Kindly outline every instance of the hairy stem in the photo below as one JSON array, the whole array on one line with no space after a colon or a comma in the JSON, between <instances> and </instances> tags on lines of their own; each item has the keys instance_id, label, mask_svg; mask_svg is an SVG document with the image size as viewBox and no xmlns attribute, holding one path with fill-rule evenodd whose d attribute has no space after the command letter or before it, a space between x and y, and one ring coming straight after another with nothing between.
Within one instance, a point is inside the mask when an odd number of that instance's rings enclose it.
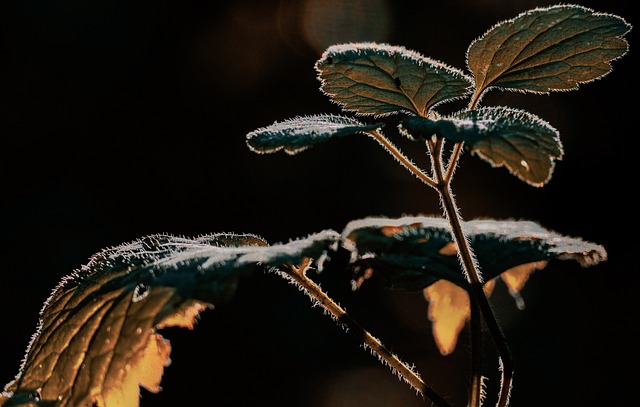
<instances>
[{"instance_id":1,"label":"hairy stem","mask_svg":"<svg viewBox=\"0 0 640 407\"><path fill-rule=\"evenodd\" d=\"M406 168L419 179L429 186L436 188L436 182L432 179L413 163L394 145L383 135L379 131L375 130L376 131L366 132L373 137L380 144Z\"/></svg>"},{"instance_id":2,"label":"hairy stem","mask_svg":"<svg viewBox=\"0 0 640 407\"><path fill-rule=\"evenodd\" d=\"M362 343L374 353L395 372L418 392L421 396L427 396L437 407L451 407L449 403L445 400L436 392L425 384L423 380L408 366L389 350L376 338L363 328L354 320L335 302L312 280L306 276L305 272L308 264L299 267L289 266L283 273L301 286L312 299L316 301L327 311L334 317L336 321L344 325L348 331L359 338Z\"/></svg>"},{"instance_id":3,"label":"hairy stem","mask_svg":"<svg viewBox=\"0 0 640 407\"><path fill-rule=\"evenodd\" d=\"M454 172L457 167L458 160L461 154L462 150L463 143L456 143L455 145L449 161L447 164L447 170L444 176L444 182L449 183L453 176Z\"/></svg>"},{"instance_id":4,"label":"hairy stem","mask_svg":"<svg viewBox=\"0 0 640 407\"><path fill-rule=\"evenodd\" d=\"M471 343L471 351L472 379L469 398L469 406L480 406L482 402L482 373L483 367L482 352L482 333L481 314L478 306L475 301L470 301L470 308L471 312L470 319Z\"/></svg>"},{"instance_id":5,"label":"hairy stem","mask_svg":"<svg viewBox=\"0 0 640 407\"><path fill-rule=\"evenodd\" d=\"M483 282L477 267L472 250L461 226L462 221L450 187L451 181L460 156L462 152L462 143L456 143L447 165L446 172L442 162L442 150L444 141L441 137L427 140L426 144L430 152L433 178L429 176L416 166L393 145L393 144L377 130L367 133L373 137L407 169L425 183L437 190L440 196L446 217L449 221L457 248L462 268L471 286L472 307L478 307L480 313L487 326L498 351L502 368L502 376L500 394L497 407L506 407L508 403L513 374L511 354L507 342L491 308L483 289ZM472 385L470 391L470 407L480 407L482 392L482 365L481 326L476 319L471 325L471 331L473 349L472 360Z\"/></svg>"},{"instance_id":6,"label":"hairy stem","mask_svg":"<svg viewBox=\"0 0 640 407\"><path fill-rule=\"evenodd\" d=\"M474 301L470 301L471 313L471 359L472 375L471 386L469 390L469 407L480 407L481 403L482 389L482 361L483 349L481 345L482 341L481 323L478 317L477 307ZM436 188L441 198L445 211L445 215L454 230L455 227L451 219L452 215L444 202L446 194L449 198L449 201L455 204L452 197L449 186L454 165L457 165L458 149L455 150L453 155L448 164L447 175L443 175L444 170L442 162L442 156L444 140L441 138L432 138L426 142L431 158L431 163L433 176L438 182ZM463 269L469 281L469 274L464 266ZM457 219L457 210L454 206L454 215ZM473 298L473 293L470 293L470 297Z\"/></svg>"},{"instance_id":7,"label":"hairy stem","mask_svg":"<svg viewBox=\"0 0 640 407\"><path fill-rule=\"evenodd\" d=\"M483 289L483 282L480 275L469 243L463 231L461 218L450 188L450 179L445 180L440 161L440 148L435 149L433 144L428 144L432 154L434 177L437 182L437 189L440 195L445 214L450 223L454 239L463 269L471 286L473 302L478 306L498 351L502 366L502 377L500 393L497 407L507 407L513 374L511 355L508 345ZM475 388L472 392L480 394L482 388Z\"/></svg>"}]
</instances>

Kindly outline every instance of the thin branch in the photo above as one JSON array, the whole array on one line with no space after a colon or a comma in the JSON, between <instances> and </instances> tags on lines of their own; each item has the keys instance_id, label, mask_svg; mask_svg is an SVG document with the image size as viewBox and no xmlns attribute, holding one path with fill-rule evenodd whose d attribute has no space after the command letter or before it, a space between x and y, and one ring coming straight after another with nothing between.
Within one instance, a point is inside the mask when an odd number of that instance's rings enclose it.
<instances>
[{"instance_id":1,"label":"thin branch","mask_svg":"<svg viewBox=\"0 0 640 407\"><path fill-rule=\"evenodd\" d=\"M422 396L427 396L437 407L451 407L451 405L432 389L425 384L418 374L403 362L394 354L390 351L376 338L363 328L356 322L312 280L306 276L305 272L310 262L309 261L299 267L288 265L285 271L281 272L286 276L290 277L294 282L304 289L307 294L327 311L331 314L334 319L345 327L351 333L358 337L365 346L378 356L380 360L384 362Z\"/></svg>"},{"instance_id":2,"label":"thin branch","mask_svg":"<svg viewBox=\"0 0 640 407\"><path fill-rule=\"evenodd\" d=\"M394 145L383 135L377 130L367 132L367 134L373 137L377 141L406 168L419 179L429 186L436 188L436 182L432 179L421 169L414 164Z\"/></svg>"},{"instance_id":3,"label":"thin branch","mask_svg":"<svg viewBox=\"0 0 640 407\"><path fill-rule=\"evenodd\" d=\"M446 174L444 175L444 179L445 183L450 183L458 163L459 158L462 152L463 143L461 142L455 144L447 166Z\"/></svg>"},{"instance_id":4,"label":"thin branch","mask_svg":"<svg viewBox=\"0 0 640 407\"><path fill-rule=\"evenodd\" d=\"M470 319L471 343L471 349L472 379L469 400L469 406L480 406L482 402L482 370L483 366L482 335L481 313L476 301L470 301L470 308L471 312Z\"/></svg>"},{"instance_id":5,"label":"thin branch","mask_svg":"<svg viewBox=\"0 0 640 407\"><path fill-rule=\"evenodd\" d=\"M462 267L471 286L472 297L479 308L498 351L502 368L502 376L500 394L497 407L507 407L512 381L513 371L511 355L507 342L484 292L482 279L471 248L462 228L460 215L450 189L450 180L444 183L440 165L434 165L435 177L438 181L438 188L446 216L450 223ZM474 389L475 393L482 389ZM432 152L432 157L437 157Z\"/></svg>"}]
</instances>

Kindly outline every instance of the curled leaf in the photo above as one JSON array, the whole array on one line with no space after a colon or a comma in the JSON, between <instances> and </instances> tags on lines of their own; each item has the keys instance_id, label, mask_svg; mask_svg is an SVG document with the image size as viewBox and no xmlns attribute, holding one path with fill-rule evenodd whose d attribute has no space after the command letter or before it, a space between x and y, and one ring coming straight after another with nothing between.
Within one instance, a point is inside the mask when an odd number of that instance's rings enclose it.
<instances>
[{"instance_id":1,"label":"curled leaf","mask_svg":"<svg viewBox=\"0 0 640 407\"><path fill-rule=\"evenodd\" d=\"M420 217L384 218L366 218L350 222L341 235L342 246L351 252L350 262L354 269L353 287L357 288L370 277L377 276L389 289L422 290L429 303L429 314L436 343L443 354L449 354L455 347L459 333L469 315L469 285L462 272L448 222L441 217ZM497 279L504 281L519 308L523 308L523 301L519 293L529 277L535 270L544 268L551 259L575 260L583 266L590 266L606 260L607 254L602 246L576 238L564 236L544 228L535 222L520 220L500 220L481 219L463 222L462 226L481 268L485 283L485 292L490 293Z\"/></svg>"},{"instance_id":2,"label":"curled leaf","mask_svg":"<svg viewBox=\"0 0 640 407\"><path fill-rule=\"evenodd\" d=\"M474 98L479 98L484 91L493 86L506 90L537 93L547 93L551 91L565 91L577 89L578 85L598 79L612 70L610 62L624 55L628 50L628 42L622 37L631 30L631 25L619 16L595 12L588 8L576 5L556 5L549 7L537 8L524 12L512 19L497 24L470 45L467 52L467 64L475 79L476 87Z\"/></svg>"},{"instance_id":3,"label":"curled leaf","mask_svg":"<svg viewBox=\"0 0 640 407\"><path fill-rule=\"evenodd\" d=\"M461 111L450 116L435 120L414 116L407 117L402 124L403 131L414 137L425 138L437 135L455 143L464 142L466 149L496 167L504 166L521 180L533 186L539 187L545 185L551 178L555 165L555 160L562 160L563 150L558 131L545 121L534 115L521 110L503 107L486 107L479 109Z\"/></svg>"},{"instance_id":4,"label":"curled leaf","mask_svg":"<svg viewBox=\"0 0 640 407\"><path fill-rule=\"evenodd\" d=\"M157 331L167 326L193 327L200 312L217 304L229 301L235 293L240 279L258 268L276 267L284 263L297 263L306 258L320 258L338 238L337 232L327 231L286 244L269 246L264 240L254 235L214 234L192 239L161 234L151 236L99 252L84 266L63 279L46 302L42 309L38 328L29 345L22 365L14 380L7 384L0 398L3 406L24 404L46 406L138 406L140 385L153 393L159 391L163 369L170 364L170 344Z\"/></svg>"},{"instance_id":5,"label":"curled leaf","mask_svg":"<svg viewBox=\"0 0 640 407\"><path fill-rule=\"evenodd\" d=\"M252 151L258 153L272 153L283 150L292 156L332 137L348 136L373 130L380 128L381 124L368 125L351 118L335 115L325 114L312 116L298 117L281 122L276 122L269 126L257 129L247 134L246 139L247 144Z\"/></svg>"},{"instance_id":6,"label":"curled leaf","mask_svg":"<svg viewBox=\"0 0 640 407\"><path fill-rule=\"evenodd\" d=\"M448 221L440 217L417 216L396 218L374 217L355 220L347 224L341 235L341 245L351 253L350 262L360 270L371 268L378 277L382 278L388 288L412 290L420 290L440 279L446 279L466 289L467 283L460 267ZM584 266L591 266L607 259L605 247L581 239L562 235L544 228L535 222L523 220L502 220L480 219L461 223L481 268L485 282L517 266L556 259L565 260L572 259Z\"/></svg>"},{"instance_id":7,"label":"curled leaf","mask_svg":"<svg viewBox=\"0 0 640 407\"><path fill-rule=\"evenodd\" d=\"M373 43L348 43L330 46L316 63L315 67L321 84L321 90L345 110L364 115L384 116L404 111L408 111L426 117L432 107L444 102L468 96L473 80L461 71L402 47Z\"/></svg>"}]
</instances>

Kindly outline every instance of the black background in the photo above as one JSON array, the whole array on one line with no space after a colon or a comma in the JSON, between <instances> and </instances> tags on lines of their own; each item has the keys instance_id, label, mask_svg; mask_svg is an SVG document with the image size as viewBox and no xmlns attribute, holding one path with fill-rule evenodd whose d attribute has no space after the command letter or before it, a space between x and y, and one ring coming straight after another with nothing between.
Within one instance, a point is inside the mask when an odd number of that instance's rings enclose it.
<instances>
[{"instance_id":1,"label":"black background","mask_svg":"<svg viewBox=\"0 0 640 407\"><path fill-rule=\"evenodd\" d=\"M463 70L467 45L494 24L533 7L554 4L541 0L323 2L315 37L305 36L304 1L57 1L4 1L0 6L0 129L1 133L0 250L0 385L15 376L45 300L58 281L101 249L159 232L188 236L217 232L256 233L274 244L328 229L341 230L348 221L367 216L441 214L436 194L404 170L371 139L354 137L324 144L295 156L254 154L245 146L245 135L256 128L299 115L341 112L319 90L313 64L329 43L360 40L382 41L404 46ZM638 288L635 238L636 130L631 130L638 79L631 75L636 44L634 31L629 33L630 53L614 63L612 73L575 91L536 96L493 91L482 100L485 105L508 105L533 112L559 130L565 153L547 186L534 188L470 155L464 155L452 186L465 220L481 217L532 219L557 232L603 244L610 258L596 267L582 268L575 262L556 260L532 276L522 292L527 307L520 312L502 285L491 298L517 364L511 406L627 406L637 399ZM232 301L204 314L194 330L168 329L164 333L172 342L172 365L166 369L159 395L142 391L142 406L179 405L245 406L270 403L286 406L421 406L419 397L297 290L275 274L258 274L242 283ZM335 264L316 279L365 327L405 360L414 364L426 382L457 406L465 405L469 360L465 333L452 356L439 356L431 336L426 304L420 293L383 291L374 281L353 294L348 288L349 276L337 266L346 260L336 256ZM598 11L617 14L634 26L636 16L628 0L577 2ZM488 404L493 405L498 381L496 351L487 343ZM390 136L423 164L420 146L403 144L392 131ZM344 21L330 18L339 9Z\"/></svg>"}]
</instances>

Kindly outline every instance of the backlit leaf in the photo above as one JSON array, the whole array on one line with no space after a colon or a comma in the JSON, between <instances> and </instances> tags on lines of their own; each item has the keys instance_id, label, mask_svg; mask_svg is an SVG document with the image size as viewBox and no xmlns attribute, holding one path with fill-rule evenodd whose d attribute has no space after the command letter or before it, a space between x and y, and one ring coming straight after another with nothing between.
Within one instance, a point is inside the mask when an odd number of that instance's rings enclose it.
<instances>
[{"instance_id":1,"label":"backlit leaf","mask_svg":"<svg viewBox=\"0 0 640 407\"><path fill-rule=\"evenodd\" d=\"M432 330L435 342L438 348L443 355L449 355L456 347L458 337L466 322L470 317L470 299L467 291L447 280L442 279L437 281L423 290L424 295L429 304L428 315L432 323Z\"/></svg>"},{"instance_id":2,"label":"backlit leaf","mask_svg":"<svg viewBox=\"0 0 640 407\"><path fill-rule=\"evenodd\" d=\"M451 353L455 348L459 334L470 315L468 291L470 287L462 273L455 246L447 221L437 217L404 217L399 219L379 218L367 218L350 222L341 234L342 246L351 252L351 263L354 269L354 288L358 288L365 280L375 275L381 278L386 287L393 289L421 290L429 304L429 315L436 344L443 355ZM503 281L516 301L518 308L523 309L524 303L519 293L533 271L544 268L551 259L574 259L584 266L590 266L606 260L607 254L602 246L577 238L567 237L546 229L534 222L518 220L493 220L483 219L464 222L462 226L478 261L485 282L484 289L487 294L491 294L497 278Z\"/></svg>"},{"instance_id":3,"label":"backlit leaf","mask_svg":"<svg viewBox=\"0 0 640 407\"><path fill-rule=\"evenodd\" d=\"M467 96L472 85L472 79L461 71L402 47L385 44L367 43L349 43L330 46L317 62L315 66L321 85L321 90L345 110L364 115L382 116L407 111L426 117L431 108L443 102Z\"/></svg>"},{"instance_id":4,"label":"backlit leaf","mask_svg":"<svg viewBox=\"0 0 640 407\"><path fill-rule=\"evenodd\" d=\"M489 87L526 92L545 93L552 91L565 91L577 89L578 85L598 79L612 70L610 62L624 55L628 49L628 42L622 37L632 28L625 20L615 15L600 13L578 5L557 5L527 11L510 20L498 23L470 45L467 52L467 64L475 79L477 97Z\"/></svg>"},{"instance_id":5,"label":"backlit leaf","mask_svg":"<svg viewBox=\"0 0 640 407\"><path fill-rule=\"evenodd\" d=\"M332 137L347 136L377 129L382 126L380 124L366 125L354 119L341 116L325 114L312 116L299 117L280 122L276 122L269 126L257 129L247 134L246 139L247 144L252 151L258 153L272 153L282 150L289 154L293 155L307 149L316 144L327 140Z\"/></svg>"},{"instance_id":6,"label":"backlit leaf","mask_svg":"<svg viewBox=\"0 0 640 407\"><path fill-rule=\"evenodd\" d=\"M158 393L164 368L170 364L171 345L157 331L167 326L193 327L200 312L217 304L227 302L234 295L240 279L259 268L274 268L284 264L298 264L308 258L319 259L338 239L338 232L326 231L286 244L268 246L264 240L254 235L217 234L191 239L166 235L152 235L136 241L102 251L91 258L88 264L63 279L46 302L41 312L39 326L29 345L22 365L15 379L6 385L0 400L3 406L26 404L44 406L139 406L139 386Z\"/></svg>"},{"instance_id":7,"label":"backlit leaf","mask_svg":"<svg viewBox=\"0 0 640 407\"><path fill-rule=\"evenodd\" d=\"M474 110L464 110L447 117L437 120L411 116L405 119L402 124L403 130L414 137L428 138L435 134L455 143L464 142L467 149L495 167L505 166L509 171L528 184L538 187L545 185L551 178L556 160L562 159L563 149L557 130L537 116L520 110L503 107L487 107Z\"/></svg>"},{"instance_id":8,"label":"backlit leaf","mask_svg":"<svg viewBox=\"0 0 640 407\"><path fill-rule=\"evenodd\" d=\"M466 289L467 283L460 267L448 221L439 217L419 217L385 218L366 218L350 222L341 234L342 246L351 252L351 263L359 270L372 269L374 273L384 280L387 287L395 289L420 290L443 278ZM506 271L520 265L556 259L573 259L586 267L606 260L607 254L602 246L575 238L564 236L544 228L535 222L520 220L498 220L482 219L463 222L462 226L480 265L485 281L497 277Z\"/></svg>"}]
</instances>

